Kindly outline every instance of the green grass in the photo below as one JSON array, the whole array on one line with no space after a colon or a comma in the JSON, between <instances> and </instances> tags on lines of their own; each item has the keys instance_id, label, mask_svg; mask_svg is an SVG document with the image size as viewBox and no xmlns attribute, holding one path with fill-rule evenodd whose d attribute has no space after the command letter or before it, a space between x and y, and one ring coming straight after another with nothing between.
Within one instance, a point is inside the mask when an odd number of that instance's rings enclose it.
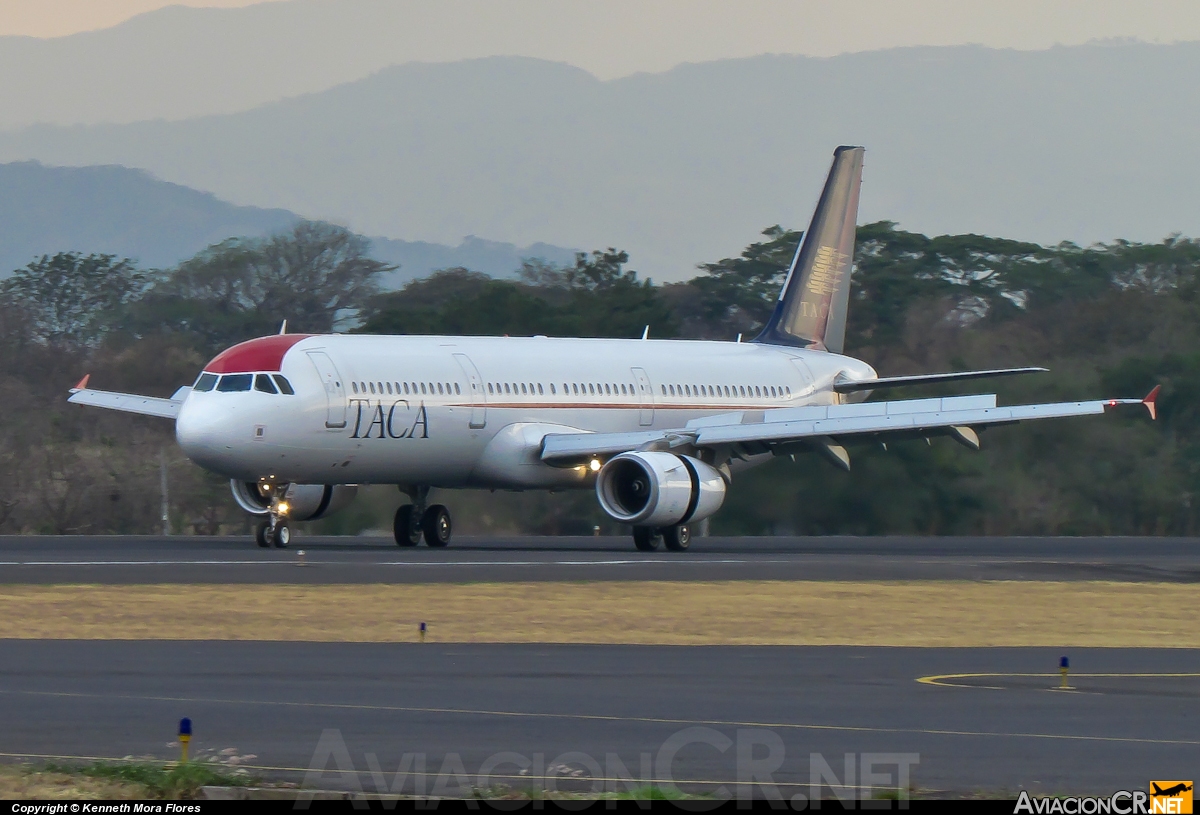
<instances>
[{"instance_id":1,"label":"green grass","mask_svg":"<svg viewBox=\"0 0 1200 815\"><path fill-rule=\"evenodd\" d=\"M203 762L192 762L166 765L140 762L113 763L98 762L86 765L46 765L44 771L49 772L78 775L139 785L145 789L148 797L162 799L194 799L202 786L246 786L252 784L256 779L244 773L233 773Z\"/></svg>"}]
</instances>

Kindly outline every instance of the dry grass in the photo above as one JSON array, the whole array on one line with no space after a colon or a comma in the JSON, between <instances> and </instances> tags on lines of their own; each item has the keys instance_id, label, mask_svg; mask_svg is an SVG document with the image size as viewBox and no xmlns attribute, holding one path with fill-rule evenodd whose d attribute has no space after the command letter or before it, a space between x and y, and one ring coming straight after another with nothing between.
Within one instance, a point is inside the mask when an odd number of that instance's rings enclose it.
<instances>
[{"instance_id":1,"label":"dry grass","mask_svg":"<svg viewBox=\"0 0 1200 815\"><path fill-rule=\"evenodd\" d=\"M1200 591L1182 584L1083 582L840 582L740 581L730 582L500 583L465 584L284 586L280 585L0 586L0 638L258 640L388 642L417 640L417 622L429 623L429 641L670 644L748 644L934 646L1040 646L1200 647Z\"/></svg>"},{"instance_id":2,"label":"dry grass","mask_svg":"<svg viewBox=\"0 0 1200 815\"><path fill-rule=\"evenodd\" d=\"M74 799L99 800L133 800L147 798L147 789L142 785L121 780L94 778L72 773L48 772L17 766L0 766L0 800L51 800Z\"/></svg>"}]
</instances>

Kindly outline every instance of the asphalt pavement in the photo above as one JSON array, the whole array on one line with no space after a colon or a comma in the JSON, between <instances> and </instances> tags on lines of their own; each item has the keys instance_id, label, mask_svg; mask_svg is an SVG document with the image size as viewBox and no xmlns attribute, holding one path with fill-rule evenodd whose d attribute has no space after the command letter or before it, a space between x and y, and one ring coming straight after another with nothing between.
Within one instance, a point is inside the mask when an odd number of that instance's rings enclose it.
<instances>
[{"instance_id":1,"label":"asphalt pavement","mask_svg":"<svg viewBox=\"0 0 1200 815\"><path fill-rule=\"evenodd\" d=\"M66 536L0 536L0 583L90 583L113 584L166 583L293 583L542 581L565 580L734 580L757 579L810 580L1086 580L1200 582L1200 538L1079 538L829 537L695 538L689 552L638 552L625 537L570 537L456 538L448 549L401 548L386 538L296 537L291 548L263 550L241 537Z\"/></svg>"},{"instance_id":2,"label":"asphalt pavement","mask_svg":"<svg viewBox=\"0 0 1200 815\"><path fill-rule=\"evenodd\" d=\"M580 789L637 784L619 779L675 780L693 792L770 794L735 782L769 778L787 800L824 775L826 797L838 786L894 787L903 764L912 786L926 794L1015 794L1021 788L1049 793L1102 792L1145 787L1150 778L1193 778L1200 740L1200 651L1081 649L1070 652L1073 690L1058 690L1058 650L813 647L687 647L0 640L0 751L11 761L19 755L172 758L177 721L187 715L194 724L193 755L235 757L267 776L300 780L311 767L308 783L320 787L454 794L469 786L538 785L527 776L551 776L555 786ZM950 679L951 686L919 682L923 676L982 672L990 678ZM864 762L883 778L865 778Z\"/></svg>"}]
</instances>

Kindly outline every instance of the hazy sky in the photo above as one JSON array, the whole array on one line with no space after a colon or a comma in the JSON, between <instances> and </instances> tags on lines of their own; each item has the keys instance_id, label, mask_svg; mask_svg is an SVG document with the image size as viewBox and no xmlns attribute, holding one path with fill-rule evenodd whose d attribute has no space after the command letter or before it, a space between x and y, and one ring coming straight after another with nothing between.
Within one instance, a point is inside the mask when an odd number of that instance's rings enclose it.
<instances>
[{"instance_id":1,"label":"hazy sky","mask_svg":"<svg viewBox=\"0 0 1200 815\"><path fill-rule=\"evenodd\" d=\"M1193 0L923 0L544 0L513 0L515 27L539 29L550 39L570 37L570 31L595 34L625 31L626 43L605 36L606 48L585 47L578 60L567 59L605 78L642 70L658 70L680 62L773 53L795 53L819 56L897 46L977 43L990 46L1032 49L1111 38L1133 38L1154 42L1200 40L1200 2ZM132 16L170 4L161 0L3 0L0 4L0 33L52 37L114 25ZM438 14L430 0L394 0L398 11L416 22ZM248 0L187 0L184 5L215 7L252 6ZM495 18L496 7L507 0L478 0L485 17ZM646 38L655 39L656 59L646 60ZM346 2L350 0L273 0L308 4Z\"/></svg>"}]
</instances>

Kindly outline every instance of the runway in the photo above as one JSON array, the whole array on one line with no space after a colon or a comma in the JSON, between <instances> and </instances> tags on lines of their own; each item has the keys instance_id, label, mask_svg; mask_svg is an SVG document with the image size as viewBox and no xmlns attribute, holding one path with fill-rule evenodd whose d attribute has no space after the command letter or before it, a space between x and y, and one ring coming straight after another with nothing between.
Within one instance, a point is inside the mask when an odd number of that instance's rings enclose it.
<instances>
[{"instance_id":1,"label":"runway","mask_svg":"<svg viewBox=\"0 0 1200 815\"><path fill-rule=\"evenodd\" d=\"M299 536L288 550L264 550L242 537L0 536L0 584L98 583L103 584L185 583L298 584L675 580L1002 580L1163 582L1200 583L1200 540L1193 538L1011 538L843 537L697 538L687 553L637 552L628 538L566 537L456 538L448 549L400 548L386 538L328 538ZM305 568L298 568L301 549Z\"/></svg>"},{"instance_id":2,"label":"runway","mask_svg":"<svg viewBox=\"0 0 1200 815\"><path fill-rule=\"evenodd\" d=\"M1014 794L1021 788L1049 793L1102 792L1145 787L1149 778L1191 778L1200 737L1200 652L1172 650L1072 650L1076 691L1056 691L1059 650L763 647L686 647L280 643L0 641L0 751L6 755L175 757L174 726L185 715L194 723L193 753L243 756L267 776L297 779L312 765L358 773L312 775L308 782L323 787L436 791L455 793L463 785L529 784L518 773L554 776L559 787L604 789L604 778L673 778L692 791L741 793L734 782L769 774L786 799L807 789L814 766L833 775L832 784L893 786L902 762L910 769L912 785L923 794ZM1032 673L1039 677L989 681L1001 689L919 683L921 676L969 672ZM1090 673L1192 673L1190 677L1088 679ZM863 761L874 762L883 779L864 779Z\"/></svg>"},{"instance_id":3,"label":"runway","mask_svg":"<svg viewBox=\"0 0 1200 815\"><path fill-rule=\"evenodd\" d=\"M1164 606L1161 597L1200 580L1200 540L1172 538L703 538L688 553L638 553L626 538L459 538L446 550L401 549L385 538L299 538L289 550L261 550L242 537L0 537L0 593L7 584L11 619L36 613L20 597L50 604L23 624L78 618L88 625L127 625L136 612L150 620L231 618L227 625L260 641L177 639L0 639L0 760L140 756L173 759L175 725L185 715L195 722L194 752L235 759L270 778L299 780L313 764L330 771L308 777L309 786L456 795L473 785L615 790L674 778L686 791L763 796L777 789L744 783L768 775L784 799L811 794L814 777L827 797L849 788L897 786L902 769L920 795L956 796L1144 790L1150 778L1191 778L1200 736L1200 648L898 647L946 640L903 640L905 629L929 637L937 628L974 630L999 620L1018 633L1060 618L1067 604L986 606L980 598L1052 591L1053 581L1077 582L1083 597L1124 597L1142 612L1077 601L1061 630L1091 633L1023 642L1106 643L1127 622L1159 635L1124 639L1127 644L1187 644L1161 631L1190 632L1186 598ZM777 588L786 627L841 626L849 640L880 624L881 580L917 597L888 618L900 627L892 646L543 644L538 642L375 642L372 619L407 621L425 595L464 594L456 612L466 634L485 628L546 631L551 641L568 625L630 626L629 633L696 625L727 643L762 630L765 595L739 596L750 580L806 581L808 595ZM676 619L647 607L631 623L628 611L650 594L649 582L696 597L681 581L706 582L706 613ZM357 591L374 593L358 642L336 642L319 632L345 633L332 616L349 607L320 600L325 594ZM553 596L598 594L573 620L547 613ZM77 600L87 592L115 592L104 585L137 587L108 610ZM434 605L429 612L435 635L450 635L450 609ZM519 592L533 610L470 600ZM165 612L142 594L178 593L182 611ZM1072 690L1054 690L1061 655L1070 656ZM267 623L316 632L272 642ZM954 591L969 599L932 610L931 598ZM60 595L53 584L101 584ZM155 624L131 636L164 636L165 623ZM211 601L220 591L234 592L236 601ZM632 591L619 608L603 602ZM895 581L934 581L904 589ZM214 583L204 594L185 587Z\"/></svg>"}]
</instances>

